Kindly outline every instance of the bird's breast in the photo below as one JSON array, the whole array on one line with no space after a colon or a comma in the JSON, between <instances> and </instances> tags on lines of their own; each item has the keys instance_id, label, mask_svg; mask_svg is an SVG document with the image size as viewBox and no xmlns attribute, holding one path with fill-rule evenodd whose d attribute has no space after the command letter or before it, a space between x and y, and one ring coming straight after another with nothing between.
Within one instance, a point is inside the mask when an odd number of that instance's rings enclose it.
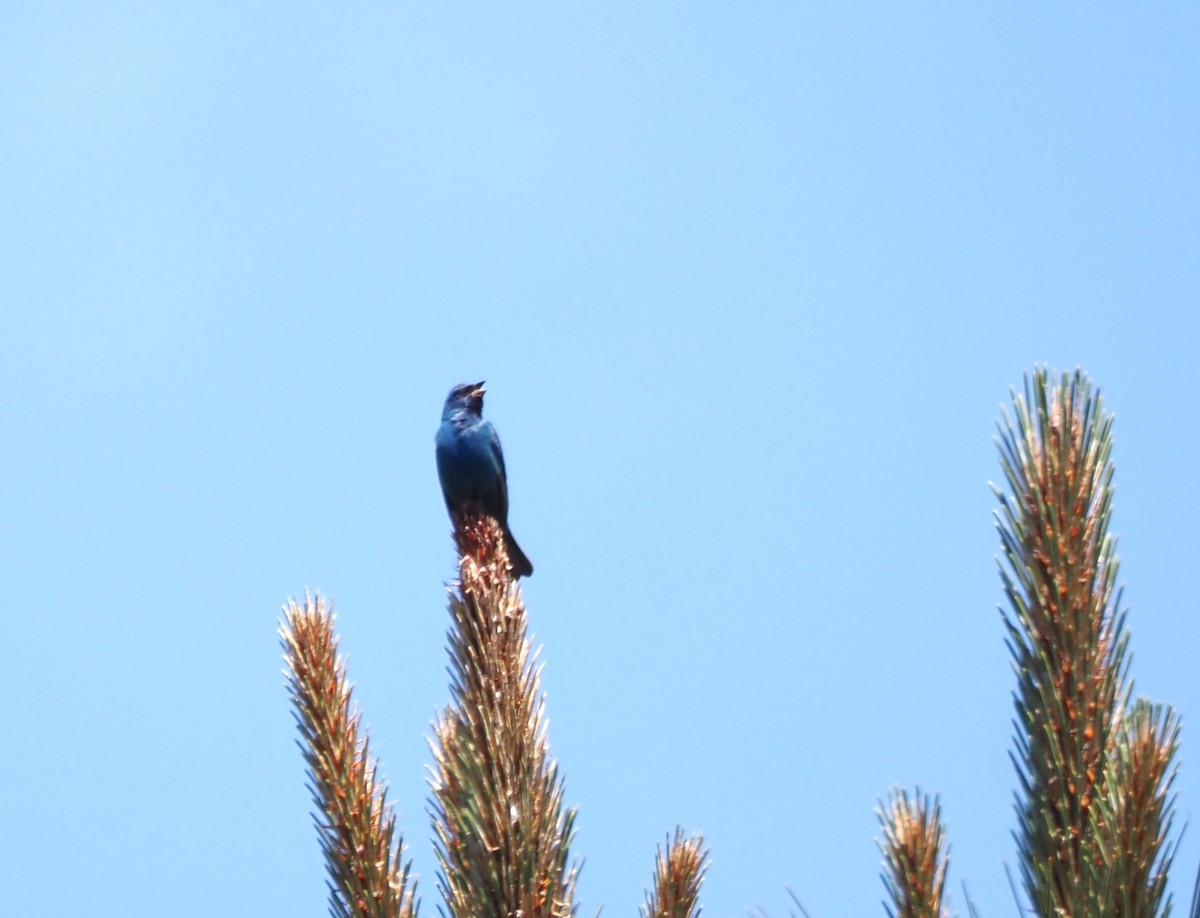
<instances>
[{"instance_id":1,"label":"bird's breast","mask_svg":"<svg viewBox=\"0 0 1200 918\"><path fill-rule=\"evenodd\" d=\"M443 424L436 435L436 454L439 476L446 498L453 503L475 500L490 506L498 493L500 471L495 459L488 431L480 426L468 428L457 427L451 424Z\"/></svg>"}]
</instances>

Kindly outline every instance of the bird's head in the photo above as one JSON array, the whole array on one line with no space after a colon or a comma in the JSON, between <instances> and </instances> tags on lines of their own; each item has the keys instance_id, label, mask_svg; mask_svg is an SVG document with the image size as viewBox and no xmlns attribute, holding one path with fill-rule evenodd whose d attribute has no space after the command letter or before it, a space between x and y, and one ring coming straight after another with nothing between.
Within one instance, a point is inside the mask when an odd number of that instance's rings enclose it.
<instances>
[{"instance_id":1,"label":"bird's head","mask_svg":"<svg viewBox=\"0 0 1200 918\"><path fill-rule=\"evenodd\" d=\"M485 391L483 381L478 383L458 385L452 389L447 398L444 406L443 417L448 417L458 411L465 410L476 416L481 416Z\"/></svg>"}]
</instances>

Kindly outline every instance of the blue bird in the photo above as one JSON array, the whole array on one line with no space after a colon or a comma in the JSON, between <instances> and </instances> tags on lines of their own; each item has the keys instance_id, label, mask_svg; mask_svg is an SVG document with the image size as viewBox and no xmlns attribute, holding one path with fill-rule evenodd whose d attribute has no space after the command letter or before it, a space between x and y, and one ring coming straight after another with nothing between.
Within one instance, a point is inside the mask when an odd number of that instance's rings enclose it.
<instances>
[{"instance_id":1,"label":"blue bird","mask_svg":"<svg viewBox=\"0 0 1200 918\"><path fill-rule=\"evenodd\" d=\"M515 578L532 575L533 566L516 542L507 524L508 501L506 473L500 441L493 425L482 418L484 387L481 383L455 386L446 398L435 440L438 474L447 508L451 515L465 504L473 503L497 521L503 532Z\"/></svg>"}]
</instances>

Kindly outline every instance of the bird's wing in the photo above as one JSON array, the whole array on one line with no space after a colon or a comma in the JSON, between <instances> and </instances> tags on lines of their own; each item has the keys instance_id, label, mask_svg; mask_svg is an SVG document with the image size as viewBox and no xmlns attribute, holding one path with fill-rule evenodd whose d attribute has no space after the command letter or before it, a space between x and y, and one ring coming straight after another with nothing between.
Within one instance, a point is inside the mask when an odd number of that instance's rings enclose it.
<instances>
[{"instance_id":1,"label":"bird's wing","mask_svg":"<svg viewBox=\"0 0 1200 918\"><path fill-rule=\"evenodd\" d=\"M489 423L489 445L499 471L498 518L501 523L506 523L508 506L506 470L500 441L494 427Z\"/></svg>"}]
</instances>

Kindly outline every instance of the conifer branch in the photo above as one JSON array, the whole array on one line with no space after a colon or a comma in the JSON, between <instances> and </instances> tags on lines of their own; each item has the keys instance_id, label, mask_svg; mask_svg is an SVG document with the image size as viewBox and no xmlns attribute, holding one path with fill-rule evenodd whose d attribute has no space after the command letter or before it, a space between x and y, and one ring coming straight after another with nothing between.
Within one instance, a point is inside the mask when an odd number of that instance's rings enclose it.
<instances>
[{"instance_id":1,"label":"conifer branch","mask_svg":"<svg viewBox=\"0 0 1200 918\"><path fill-rule=\"evenodd\" d=\"M887 806L876 811L885 836L880 846L884 856L883 881L890 900L884 903L887 914L893 918L941 918L949 913L943 910L944 891L949 860L941 818L939 801L922 794L918 788L912 800L904 789L894 792Z\"/></svg>"},{"instance_id":2,"label":"conifer branch","mask_svg":"<svg viewBox=\"0 0 1200 918\"><path fill-rule=\"evenodd\" d=\"M1177 769L1175 759L1178 749L1179 723L1173 709L1139 700L1118 731L1105 780L1105 790L1097 811L1098 830L1101 836L1108 891L1102 914L1118 916L1150 916L1168 912L1171 897L1164 898L1167 877L1175 848L1168 840L1173 816L1173 785Z\"/></svg>"},{"instance_id":3,"label":"conifer branch","mask_svg":"<svg viewBox=\"0 0 1200 918\"><path fill-rule=\"evenodd\" d=\"M1010 608L1005 620L1018 686L1015 696L1017 753L1014 758L1021 784L1019 845L1026 892L1039 914L1084 915L1098 894L1090 865L1102 857L1091 823L1106 764L1114 719L1127 702L1125 614L1114 586L1117 570L1115 542L1108 533L1112 496L1111 419L1081 370L1053 385L1046 371L1038 370L1025 384L1026 397L1014 396L1015 423L1005 413L999 442L1001 464L1012 495L995 488L1001 507L996 517L1004 552L1001 573Z\"/></svg>"},{"instance_id":4,"label":"conifer branch","mask_svg":"<svg viewBox=\"0 0 1200 918\"><path fill-rule=\"evenodd\" d=\"M1000 504L996 519L1003 549L1001 576L1010 607L1004 616L1018 687L1014 695L1020 827L1017 833L1025 891L1036 913L1046 915L1152 916L1170 911L1164 880L1173 850L1166 840L1173 814L1170 794L1179 726L1172 712L1140 703L1130 713L1126 616L1116 584L1118 561L1109 527L1112 505L1112 419L1082 370L1053 381L1044 369L1026 379L1024 397L1014 394L1014 415L1003 414L998 445L1009 493L993 486Z\"/></svg>"},{"instance_id":5,"label":"conifer branch","mask_svg":"<svg viewBox=\"0 0 1200 918\"><path fill-rule=\"evenodd\" d=\"M360 723L360 714L353 704L344 660L339 657L333 614L321 597L306 596L303 605L289 600L280 633L285 651L287 682L301 739L299 743L308 767L317 827L329 875L330 913L337 918L414 918L415 881L410 883L410 862L401 866L402 840L395 830L395 817L369 751L368 739Z\"/></svg>"},{"instance_id":6,"label":"conifer branch","mask_svg":"<svg viewBox=\"0 0 1200 918\"><path fill-rule=\"evenodd\" d=\"M439 883L449 915L473 918L566 918L575 914L574 890L577 867L568 862L575 812L563 808L563 786L549 752L538 671L526 634L526 616L520 589L513 583L501 531L492 518L469 507L454 514L455 536L460 552L460 581L450 591L452 627L449 637L453 702L435 728L431 807L441 872Z\"/></svg>"},{"instance_id":7,"label":"conifer branch","mask_svg":"<svg viewBox=\"0 0 1200 918\"><path fill-rule=\"evenodd\" d=\"M641 909L642 918L699 918L701 911L699 904L699 891L708 866L708 852L704 849L702 836L697 834L685 839L682 828L677 828L673 839L668 838L665 849L659 848L656 857L654 886L647 894L645 903Z\"/></svg>"}]
</instances>

